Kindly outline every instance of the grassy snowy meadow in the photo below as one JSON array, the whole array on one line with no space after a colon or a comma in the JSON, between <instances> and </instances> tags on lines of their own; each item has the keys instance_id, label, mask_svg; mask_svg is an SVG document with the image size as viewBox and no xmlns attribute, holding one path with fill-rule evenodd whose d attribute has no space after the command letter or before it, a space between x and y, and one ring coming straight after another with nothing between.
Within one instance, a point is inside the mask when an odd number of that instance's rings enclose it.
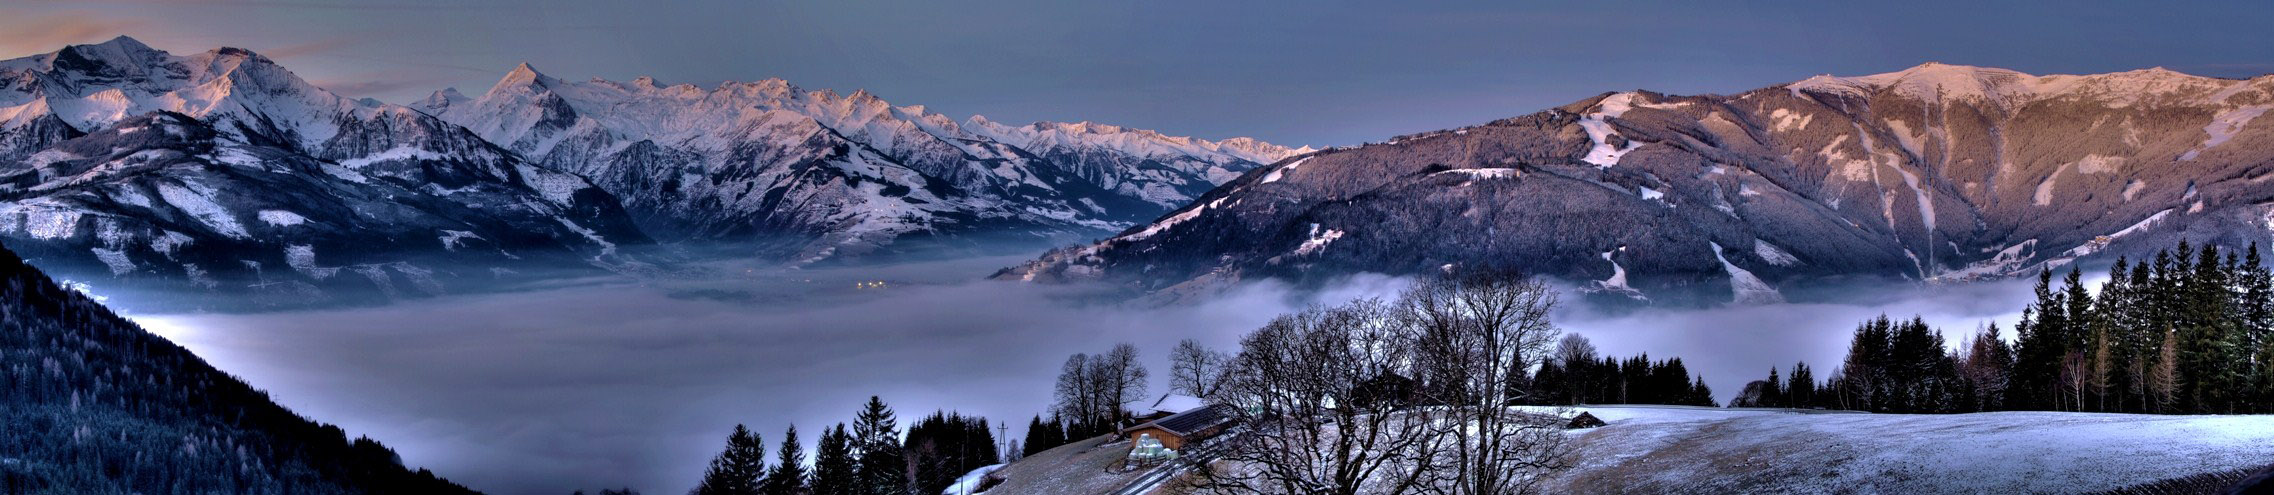
<instances>
[{"instance_id":1,"label":"grassy snowy meadow","mask_svg":"<svg viewBox=\"0 0 2274 495\"><path fill-rule=\"evenodd\" d=\"M2044 493L2091 493L2204 473L2260 468L2274 463L2274 416L2189 416L2037 412L2004 412L1932 415L1846 413L1768 409L1726 409L1677 406L1580 406L1609 425L1579 433L1577 467L1552 480L1547 488L1554 493L2007 493L2023 490Z\"/></svg>"},{"instance_id":2,"label":"grassy snowy meadow","mask_svg":"<svg viewBox=\"0 0 2274 495\"><path fill-rule=\"evenodd\" d=\"M494 494L550 494L626 484L650 493L676 493L690 487L733 424L748 424L772 443L793 423L809 443L821 427L846 420L869 395L879 395L907 421L940 408L1012 423L1011 436L1051 403L1051 380L1068 354L1101 352L1117 342L1135 343L1153 374L1152 392L1166 391L1168 349L1186 337L1225 351L1272 317L1310 305L1394 294L1405 281L1365 275L1326 292L1295 292L1273 284L1249 284L1210 298L1159 306L1106 301L1095 287L1043 286L981 280L995 270L1032 256L1016 255L876 267L779 271L722 263L700 278L597 281L534 291L447 297L378 307L271 313L137 315L136 320L250 382L296 411L384 441L412 464L446 469L452 479ZM1590 336L1607 355L1681 356L1724 400L1774 366L1805 360L1827 369L1839 359L1854 323L1879 313L1922 314L1956 338L1982 320L2001 319L2027 295L2026 286L1987 284L1920 291L1873 304L1804 304L1602 314L1574 304L1556 319L1565 330Z\"/></svg>"}]
</instances>

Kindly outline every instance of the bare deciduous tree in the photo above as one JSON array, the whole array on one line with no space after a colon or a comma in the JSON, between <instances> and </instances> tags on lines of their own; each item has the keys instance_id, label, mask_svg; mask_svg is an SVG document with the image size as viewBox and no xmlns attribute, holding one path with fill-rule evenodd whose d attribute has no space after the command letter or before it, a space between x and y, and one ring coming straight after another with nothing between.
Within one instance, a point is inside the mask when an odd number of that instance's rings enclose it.
<instances>
[{"instance_id":1,"label":"bare deciduous tree","mask_svg":"<svg viewBox=\"0 0 2274 495\"><path fill-rule=\"evenodd\" d=\"M1243 442L1225 457L1224 469L1203 471L1209 490L1228 493L1357 495L1413 493L1428 475L1444 425L1431 419L1420 404L1368 385L1396 379L1411 368L1410 346L1391 308L1375 299L1282 316L1246 338L1220 391L1225 400L1242 408L1241 415L1248 433Z\"/></svg>"},{"instance_id":2,"label":"bare deciduous tree","mask_svg":"<svg viewBox=\"0 0 2274 495\"><path fill-rule=\"evenodd\" d=\"M1093 427L1092 423L1099 415L1097 406L1098 400L1091 373L1092 366L1088 355L1078 353L1069 357L1063 366L1056 385L1056 407L1058 415L1076 423L1075 427L1085 434Z\"/></svg>"},{"instance_id":3,"label":"bare deciduous tree","mask_svg":"<svg viewBox=\"0 0 2274 495\"><path fill-rule=\"evenodd\" d=\"M1371 299L1281 317L1247 337L1227 367L1219 401L1241 408L1247 436L1222 462L1202 472L1208 489L1229 493L1374 494L1503 494L1535 492L1544 475L1568 467L1570 448L1556 415L1530 414L1512 406L1522 395L1531 366L1547 358L1547 349L1559 334L1547 318L1556 301L1551 289L1529 279L1502 274L1424 281L1391 303Z\"/></svg>"},{"instance_id":4,"label":"bare deciduous tree","mask_svg":"<svg viewBox=\"0 0 2274 495\"><path fill-rule=\"evenodd\" d=\"M1102 367L1097 374L1103 382L1101 390L1108 399L1107 405L1117 421L1129 404L1143 399L1147 394L1149 372L1141 365L1135 345L1122 343L1115 346L1096 362Z\"/></svg>"},{"instance_id":5,"label":"bare deciduous tree","mask_svg":"<svg viewBox=\"0 0 2274 495\"><path fill-rule=\"evenodd\" d=\"M1194 339L1183 339L1171 352L1171 391L1205 399L1212 398L1219 383L1222 368L1229 357L1220 352L1207 348Z\"/></svg>"},{"instance_id":6,"label":"bare deciduous tree","mask_svg":"<svg viewBox=\"0 0 2274 495\"><path fill-rule=\"evenodd\" d=\"M1070 356L1063 366L1056 387L1057 413L1070 420L1079 435L1091 435L1108 431L1126 416L1126 405L1141 399L1146 394L1148 372L1141 364L1134 346L1123 342L1102 355L1077 354Z\"/></svg>"},{"instance_id":7,"label":"bare deciduous tree","mask_svg":"<svg viewBox=\"0 0 2274 495\"><path fill-rule=\"evenodd\" d=\"M1549 314L1557 302L1554 291L1538 281L1510 274L1482 272L1470 275L1426 281L1409 290L1399 301L1400 310L1418 331L1417 361L1431 370L1423 375L1434 382L1422 386L1436 403L1447 404L1460 433L1447 442L1445 469L1438 470L1439 482L1423 484L1424 492L1463 495L1496 495L1534 492L1542 475L1569 466L1559 423L1550 417L1510 409L1518 401L1531 366L1545 359L1550 345L1561 333L1550 321Z\"/></svg>"}]
</instances>

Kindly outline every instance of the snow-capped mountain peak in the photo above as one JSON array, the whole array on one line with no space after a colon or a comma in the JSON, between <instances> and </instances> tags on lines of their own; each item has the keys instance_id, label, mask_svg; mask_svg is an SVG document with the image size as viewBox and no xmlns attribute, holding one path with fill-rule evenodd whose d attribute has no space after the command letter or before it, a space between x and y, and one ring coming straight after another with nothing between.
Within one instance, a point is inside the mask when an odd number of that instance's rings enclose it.
<instances>
[{"instance_id":1,"label":"snow-capped mountain peak","mask_svg":"<svg viewBox=\"0 0 2274 495\"><path fill-rule=\"evenodd\" d=\"M471 98L463 94L454 87L432 92L428 97L413 104L414 107L425 109L440 109L471 100Z\"/></svg>"},{"instance_id":2,"label":"snow-capped mountain peak","mask_svg":"<svg viewBox=\"0 0 2274 495\"><path fill-rule=\"evenodd\" d=\"M535 92L547 90L557 85L561 82L539 72L526 62L522 62L514 67L503 77L486 93L485 97L501 94L501 92Z\"/></svg>"},{"instance_id":3,"label":"snow-capped mountain peak","mask_svg":"<svg viewBox=\"0 0 2274 495\"><path fill-rule=\"evenodd\" d=\"M2001 101L2028 97L2034 94L2034 76L2011 70L1930 62L1895 72L1853 77L1822 75L1791 84L1790 88L1796 91L1818 91L1848 94L1860 94L1883 90L1893 91L1912 98L1931 100L1946 98L1953 99L1987 99Z\"/></svg>"},{"instance_id":4,"label":"snow-capped mountain peak","mask_svg":"<svg viewBox=\"0 0 2274 495\"><path fill-rule=\"evenodd\" d=\"M1817 92L1859 98L1883 91L1921 101L1965 100L1988 101L2009 109L2034 101L2064 97L2083 97L2129 104L2175 94L2212 92L2249 85L2253 82L2190 75L2160 67L2102 74L2038 76L2012 70L1931 62L1899 71L1863 76L1846 77L1819 75L1785 86L1794 93Z\"/></svg>"},{"instance_id":5,"label":"snow-capped mountain peak","mask_svg":"<svg viewBox=\"0 0 2274 495\"><path fill-rule=\"evenodd\" d=\"M1060 147L1105 147L1136 156L1177 156L1200 157L1214 161L1246 161L1258 163L1270 163L1315 150L1308 148L1288 148L1245 137L1237 137L1219 141L1179 136L1169 136L1156 131L1130 128L1087 121L1063 122L1040 121L1024 126L1008 126L976 115L965 120L964 128L1000 142L1031 149L1044 149Z\"/></svg>"},{"instance_id":6,"label":"snow-capped mountain peak","mask_svg":"<svg viewBox=\"0 0 2274 495\"><path fill-rule=\"evenodd\" d=\"M1249 139L1225 144L1099 124L1051 124L1014 128L975 118L962 123L921 105L895 105L866 88L843 93L828 89L806 90L779 79L723 83L708 89L686 84L664 86L649 77L623 82L598 79L580 82L555 79L525 65L516 67L480 97L460 101L444 93L416 104L420 109L460 125L548 167L591 176L625 198L638 216L667 238L739 236L779 227L812 232L843 232L842 224L868 225L871 233L847 238L866 244L908 233L935 233L1018 225L1031 232L1097 235L1176 206L1248 169L1296 152ZM845 205L868 204L857 211L904 212L889 221L867 213L825 216L832 225L754 226L743 224L772 214L777 205L747 199L757 194L824 195ZM870 250L877 246L848 246L840 239L802 249L799 259ZM828 163L829 175L852 174L842 185L815 184L798 169ZM696 204L731 204L729 213L695 215ZM886 186L870 192L822 189L876 183L881 177ZM900 190L929 191L940 196L929 199L898 195ZM736 177L695 184L690 177Z\"/></svg>"},{"instance_id":7,"label":"snow-capped mountain peak","mask_svg":"<svg viewBox=\"0 0 2274 495\"><path fill-rule=\"evenodd\" d=\"M345 125L400 112L401 107L342 97L313 85L267 58L248 50L226 47L184 56L172 55L125 36L101 44L69 46L51 53L0 62L0 117L19 126L50 115L79 131L96 129L126 118L157 111L177 112L203 120L239 123L219 127L231 135L252 133L260 136L239 136L290 142L309 150L325 150ZM0 156L22 152L24 147L0 151Z\"/></svg>"},{"instance_id":8,"label":"snow-capped mountain peak","mask_svg":"<svg viewBox=\"0 0 2274 495\"><path fill-rule=\"evenodd\" d=\"M254 282L301 300L343 270L354 270L392 297L396 281L406 281L422 293L439 293L441 275L405 260L446 252L445 259L508 262L525 258L588 260L611 254L617 244L643 241L616 200L578 176L533 167L468 130L408 107L346 98L310 84L275 62L248 50L227 47L179 57L123 37L102 44L71 46L43 55L0 61L0 238L69 273L90 265L101 276L128 279L152 275L206 289ZM432 102L467 101L455 92L439 92ZM456 253L479 244L486 253ZM282 277L297 271L304 279Z\"/></svg>"}]
</instances>

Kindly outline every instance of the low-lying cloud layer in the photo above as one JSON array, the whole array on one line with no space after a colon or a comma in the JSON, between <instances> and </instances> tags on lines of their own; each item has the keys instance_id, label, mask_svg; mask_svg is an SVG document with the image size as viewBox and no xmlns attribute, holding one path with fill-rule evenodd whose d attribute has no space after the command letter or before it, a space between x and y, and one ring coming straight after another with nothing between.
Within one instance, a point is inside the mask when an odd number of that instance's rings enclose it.
<instances>
[{"instance_id":1,"label":"low-lying cloud layer","mask_svg":"<svg viewBox=\"0 0 2274 495\"><path fill-rule=\"evenodd\" d=\"M868 395L881 395L907 421L940 408L1012 423L1012 437L1050 404L1053 375L1071 352L1101 352L1117 341L1135 343L1154 372L1153 393L1166 392L1166 352L1178 339L1193 338L1225 350L1270 318L1311 304L1394 294L1401 280L1360 276L1336 290L1298 294L1275 284L1251 284L1211 298L1164 307L1100 302L1088 289L976 280L1015 258L992 258L875 269L802 272L701 285L627 284L434 300L377 308L241 315L152 315L136 319L262 389L296 411L393 445L407 461L492 494L549 494L627 484L649 493L677 493L691 486L732 425L743 422L777 442L784 427L795 423L809 445L821 427L847 420ZM2015 312L2027 296L2025 286L2009 283L1920 290L1878 305L1795 304L1707 310L1645 311L1610 317L1573 306L1558 319L1566 329L1590 336L1606 353L1681 357L1725 398L1769 368L1804 359L1827 372L1835 364L1856 321L1879 314L1925 314L1955 339L1981 321ZM852 289L867 279L887 281L883 289Z\"/></svg>"},{"instance_id":2,"label":"low-lying cloud layer","mask_svg":"<svg viewBox=\"0 0 2274 495\"><path fill-rule=\"evenodd\" d=\"M793 422L810 443L821 426L847 420L868 395L879 395L899 410L903 424L939 408L1013 422L1013 434L1049 405L1053 376L1069 353L1103 351L1116 342L1132 342L1142 349L1157 377L1166 375L1166 351L1188 336L1225 349L1271 317L1321 298L1350 298L1341 291L1300 297L1269 286L1248 287L1205 302L1162 308L1124 308L1092 301L1082 289L974 280L1005 263L990 262L902 267L873 274L887 287L854 291L846 273L817 274L813 282L768 280L767 285L806 285L805 296L741 297L737 290L627 285L466 297L364 309L243 315L158 315L136 319L262 389L296 411L395 446L409 464L424 466L477 489L503 494L549 494L627 484L648 493L676 493L690 487L733 425L744 422L773 442ZM939 272L960 273L959 284L924 284ZM1376 292L1394 291L1394 281L1373 279Z\"/></svg>"}]
</instances>

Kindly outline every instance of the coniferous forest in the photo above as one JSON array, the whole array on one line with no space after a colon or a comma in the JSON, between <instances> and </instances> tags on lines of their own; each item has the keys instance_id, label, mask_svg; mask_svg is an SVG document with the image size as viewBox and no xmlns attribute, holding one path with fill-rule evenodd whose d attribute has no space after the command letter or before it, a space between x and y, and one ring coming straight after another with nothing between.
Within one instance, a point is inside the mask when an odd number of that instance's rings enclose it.
<instances>
[{"instance_id":1,"label":"coniferous forest","mask_svg":"<svg viewBox=\"0 0 2274 495\"><path fill-rule=\"evenodd\" d=\"M939 493L971 470L1005 462L987 419L941 411L917 420L906 429L904 441L896 413L879 398L873 397L857 412L850 431L844 423L822 429L814 457L809 468L794 426L785 432L775 463L768 467L764 437L738 424L728 436L725 448L715 456L692 495L875 495L917 493Z\"/></svg>"},{"instance_id":2,"label":"coniferous forest","mask_svg":"<svg viewBox=\"0 0 2274 495\"><path fill-rule=\"evenodd\" d=\"M1712 406L1717 405L1702 377L1693 377L1679 357L1654 362L1645 354L1622 359L1605 356L1597 359L1595 348L1585 338L1575 334L1567 334L1558 343L1555 353L1543 361L1533 376L1530 402L1541 404L1658 404Z\"/></svg>"},{"instance_id":3,"label":"coniferous forest","mask_svg":"<svg viewBox=\"0 0 2274 495\"><path fill-rule=\"evenodd\" d=\"M420 469L407 469L392 450L369 438L350 439L339 427L310 421L270 401L266 394L215 368L179 346L147 332L80 293L62 287L6 249L0 247L0 494L445 494L474 492Z\"/></svg>"},{"instance_id":4,"label":"coniferous forest","mask_svg":"<svg viewBox=\"0 0 2274 495\"><path fill-rule=\"evenodd\" d=\"M1773 367L1768 379L1751 383L1732 406L1809 407L1907 413L2031 410L2178 414L2274 413L2274 282L2256 244L2239 253L2207 245L2193 248L2184 241L2145 260L2118 259L2096 290L2087 289L2082 271L2073 267L2056 281L2052 270L2039 273L2033 302L2026 307L2010 341L1994 323L1965 338L1957 349L1946 348L1943 334L1919 319L1903 322L1881 317L1858 326L1845 361L1820 383L1804 364L1796 364L1781 381Z\"/></svg>"}]
</instances>

